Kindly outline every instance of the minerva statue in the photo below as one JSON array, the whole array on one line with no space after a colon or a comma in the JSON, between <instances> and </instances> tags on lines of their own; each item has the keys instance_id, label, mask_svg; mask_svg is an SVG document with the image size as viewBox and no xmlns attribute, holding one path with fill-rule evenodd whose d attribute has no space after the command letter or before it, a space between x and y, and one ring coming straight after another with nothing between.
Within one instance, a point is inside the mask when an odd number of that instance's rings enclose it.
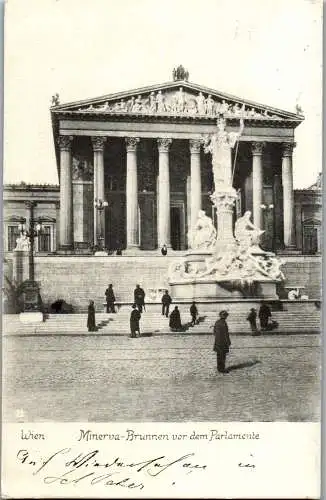
<instances>
[{"instance_id":1,"label":"minerva statue","mask_svg":"<svg viewBox=\"0 0 326 500\"><path fill-rule=\"evenodd\" d=\"M251 212L246 210L245 214L236 221L234 234L236 239L240 245L246 248L253 246L258 246L259 244L260 236L265 232L254 225L250 220Z\"/></svg>"},{"instance_id":2,"label":"minerva statue","mask_svg":"<svg viewBox=\"0 0 326 500\"><path fill-rule=\"evenodd\" d=\"M203 210L199 210L198 217L196 223L193 229L189 235L189 242L192 249L211 250L216 242L216 230L214 226L211 218L207 216Z\"/></svg>"},{"instance_id":3,"label":"minerva statue","mask_svg":"<svg viewBox=\"0 0 326 500\"><path fill-rule=\"evenodd\" d=\"M223 189L232 187L232 149L242 134L244 127L244 122L243 118L240 118L240 127L238 132L227 132L225 129L226 124L224 116L220 116L217 121L217 132L215 133L205 140L204 149L206 153L210 152L212 156L212 162L215 187L215 191L223 191Z\"/></svg>"}]
</instances>

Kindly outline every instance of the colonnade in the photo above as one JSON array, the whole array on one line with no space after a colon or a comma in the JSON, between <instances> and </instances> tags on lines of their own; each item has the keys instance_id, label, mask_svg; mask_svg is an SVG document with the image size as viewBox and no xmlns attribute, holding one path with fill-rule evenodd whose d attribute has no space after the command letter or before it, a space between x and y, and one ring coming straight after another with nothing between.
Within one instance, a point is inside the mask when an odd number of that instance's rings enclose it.
<instances>
[{"instance_id":1,"label":"colonnade","mask_svg":"<svg viewBox=\"0 0 326 500\"><path fill-rule=\"evenodd\" d=\"M60 157L60 248L64 250L73 250L73 212L72 189L72 168L71 147L73 136L61 135L59 139ZM137 146L141 139L133 137L125 137L126 153L126 214L127 248L136 249L139 245ZM158 211L157 218L158 226L157 237L158 249L164 244L170 247L170 176L169 153L173 138L157 138L158 154ZM284 143L282 149L282 176L283 198L284 242L286 247L291 247L294 242L294 203L292 157L294 143ZM201 165L200 161L201 141L197 139L189 139L190 157L190 214L191 228L195 224L201 205L202 192L201 183ZM262 211L263 197L263 142L252 142L252 149L253 213L253 223L262 229L263 221ZM104 199L105 194L104 181L104 148L106 137L94 136L92 140L94 162L94 199ZM96 243L99 229L99 213L94 207L94 241Z\"/></svg>"}]
</instances>

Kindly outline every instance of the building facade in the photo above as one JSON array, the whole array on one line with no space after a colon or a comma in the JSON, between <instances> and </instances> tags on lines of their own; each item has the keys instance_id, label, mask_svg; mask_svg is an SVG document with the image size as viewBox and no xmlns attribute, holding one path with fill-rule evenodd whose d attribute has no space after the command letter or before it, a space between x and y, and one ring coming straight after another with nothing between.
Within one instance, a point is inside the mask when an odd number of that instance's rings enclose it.
<instances>
[{"instance_id":1,"label":"building facade","mask_svg":"<svg viewBox=\"0 0 326 500\"><path fill-rule=\"evenodd\" d=\"M214 190L211 156L205 152L205 138L215 130L217 117L221 114L225 115L228 131L238 131L240 118L244 118L245 129L233 152L233 185L238 194L234 212L234 219L250 209L254 224L265 231L262 240L262 248L273 251L292 250L313 254L320 252L321 191L319 183L307 190L294 191L292 161L295 128L304 120L302 116L237 98L188 82L187 71L174 71L172 82L73 103L59 104L57 98L51 110L57 164L60 186L38 186L18 185L4 186L5 216L5 252L13 251L19 232L19 224L30 219L29 202L34 202L34 219L42 223L43 229L37 239L35 250L40 253L86 253L101 245L111 252L121 248L131 252L160 249L164 243L175 251L188 249L188 235L196 221L199 210L203 209L217 223L210 196Z\"/></svg>"},{"instance_id":2,"label":"building facade","mask_svg":"<svg viewBox=\"0 0 326 500\"><path fill-rule=\"evenodd\" d=\"M265 231L263 248L276 250L295 247L295 219L292 161L295 128L304 120L302 116L237 98L188 82L185 74L174 75L175 81L163 84L88 100L65 104L55 103L51 110L60 184L60 248L64 251L73 251L91 243L95 245L102 241L105 247L112 250L120 247L129 250L153 250L165 244L175 250L188 249L188 234L195 222L200 208L215 219L210 198L214 189L210 155L205 153L203 144L206 136L214 132L217 117L222 114L226 117L228 131L238 131L240 116L244 117L245 129L233 154L233 184L239 193L235 211L235 217L247 210L252 211L253 222ZM94 199L107 202L107 207L102 210L94 208Z\"/></svg>"}]
</instances>

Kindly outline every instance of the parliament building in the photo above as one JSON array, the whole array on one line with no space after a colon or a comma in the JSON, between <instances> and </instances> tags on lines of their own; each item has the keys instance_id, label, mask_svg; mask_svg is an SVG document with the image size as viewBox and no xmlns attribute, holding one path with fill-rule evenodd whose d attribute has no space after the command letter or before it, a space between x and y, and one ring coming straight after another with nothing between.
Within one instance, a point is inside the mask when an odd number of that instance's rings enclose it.
<instances>
[{"instance_id":1,"label":"parliament building","mask_svg":"<svg viewBox=\"0 0 326 500\"><path fill-rule=\"evenodd\" d=\"M238 193L234 211L234 220L248 210L252 213L252 222L265 231L261 243L264 249L287 255L317 255L321 249L321 184L319 179L315 185L303 190L294 190L292 157L295 146L295 130L305 118L300 114L285 111L230 95L190 82L188 72L181 67L173 71L173 80L165 83L80 101L61 104L57 95L50 110L59 182L59 186L18 184L4 186L4 238L5 252L9 258L19 234L19 224L32 219L42 223L43 229L35 241L35 254L44 257L90 256L100 249L112 256L121 251L125 256L158 255L163 244L167 246L169 255L185 251L189 248L188 235L195 223L200 208L217 223L210 195L214 191L211 156L205 153L203 145L206 138L215 131L218 116L224 115L228 131L238 132L240 119L244 118L244 130L233 152L233 186Z\"/></svg>"}]
</instances>

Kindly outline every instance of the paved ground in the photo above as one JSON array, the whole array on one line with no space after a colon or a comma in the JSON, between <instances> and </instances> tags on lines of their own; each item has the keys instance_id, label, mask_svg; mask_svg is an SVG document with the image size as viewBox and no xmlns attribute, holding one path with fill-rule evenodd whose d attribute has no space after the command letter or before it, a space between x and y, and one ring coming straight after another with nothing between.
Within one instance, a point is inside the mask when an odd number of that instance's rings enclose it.
<instances>
[{"instance_id":1,"label":"paved ground","mask_svg":"<svg viewBox=\"0 0 326 500\"><path fill-rule=\"evenodd\" d=\"M320 336L311 334L279 337L234 337L227 363L231 370L229 374L216 374L216 359L212 349L213 340L211 335L158 337L136 339L96 336L6 337L3 342L5 361L3 420L8 421L221 421L315 421L319 419Z\"/></svg>"}]
</instances>

